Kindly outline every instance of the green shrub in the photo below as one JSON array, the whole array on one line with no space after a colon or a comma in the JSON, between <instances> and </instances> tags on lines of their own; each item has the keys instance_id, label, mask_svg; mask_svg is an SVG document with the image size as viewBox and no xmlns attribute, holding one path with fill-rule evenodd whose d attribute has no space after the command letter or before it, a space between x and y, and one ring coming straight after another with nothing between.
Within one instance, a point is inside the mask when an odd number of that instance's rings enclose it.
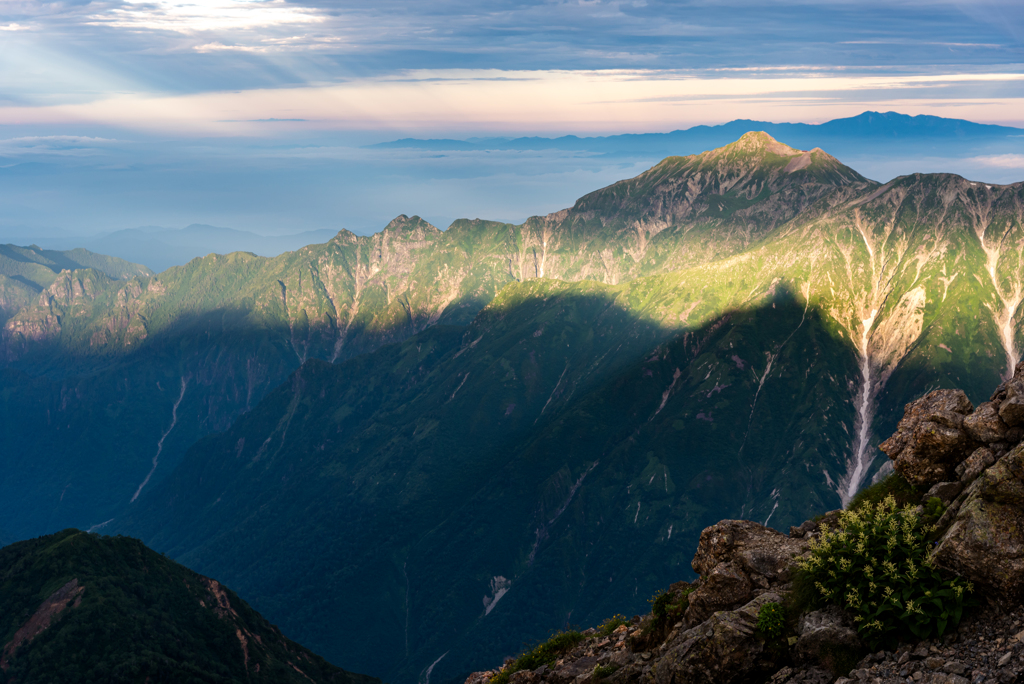
<instances>
[{"instance_id":1,"label":"green shrub","mask_svg":"<svg viewBox=\"0 0 1024 684\"><path fill-rule=\"evenodd\" d=\"M506 684L513 673L523 670L532 670L544 665L551 665L558 658L569 652L585 638L582 634L577 631L571 630L555 634L547 641L522 654L510 664L506 666L494 677L490 679L490 684Z\"/></svg>"},{"instance_id":2,"label":"green shrub","mask_svg":"<svg viewBox=\"0 0 1024 684\"><path fill-rule=\"evenodd\" d=\"M767 602L759 609L756 628L769 641L780 638L783 634L785 630L786 616L784 608L781 604L774 602Z\"/></svg>"},{"instance_id":3,"label":"green shrub","mask_svg":"<svg viewBox=\"0 0 1024 684\"><path fill-rule=\"evenodd\" d=\"M942 500L937 497L931 497L926 501L924 503L924 516L927 517L936 519L940 518L945 511L946 507Z\"/></svg>"},{"instance_id":4,"label":"green shrub","mask_svg":"<svg viewBox=\"0 0 1024 684\"><path fill-rule=\"evenodd\" d=\"M831 602L853 614L860 637L873 649L884 643L890 644L899 638L925 639L941 635L958 624L965 604L965 595L974 590L971 583L959 579L945 580L930 562L927 535L933 528L921 525L911 503L899 509L894 496L890 495L873 505L865 502L858 510L843 511L835 532L822 525L820 537L811 541L811 557L800 564L801 583L816 589L812 602L818 606Z\"/></svg>"},{"instance_id":5,"label":"green shrub","mask_svg":"<svg viewBox=\"0 0 1024 684\"><path fill-rule=\"evenodd\" d=\"M910 503L915 506L921 503L924 494L911 485L899 472L894 472L882 480L862 490L855 495L846 508L851 511L857 511L862 507L868 505L876 506L887 498L891 496L899 507L903 507Z\"/></svg>"},{"instance_id":6,"label":"green shrub","mask_svg":"<svg viewBox=\"0 0 1024 684\"><path fill-rule=\"evenodd\" d=\"M660 591L648 600L652 607L651 612L655 623L660 625L672 618L680 617L686 610L688 606L688 596L693 591L692 587L687 587L678 592Z\"/></svg>"},{"instance_id":7,"label":"green shrub","mask_svg":"<svg viewBox=\"0 0 1024 684\"><path fill-rule=\"evenodd\" d=\"M607 665L595 667L593 674L595 680L603 679L609 676L619 669L619 664L612 663Z\"/></svg>"}]
</instances>

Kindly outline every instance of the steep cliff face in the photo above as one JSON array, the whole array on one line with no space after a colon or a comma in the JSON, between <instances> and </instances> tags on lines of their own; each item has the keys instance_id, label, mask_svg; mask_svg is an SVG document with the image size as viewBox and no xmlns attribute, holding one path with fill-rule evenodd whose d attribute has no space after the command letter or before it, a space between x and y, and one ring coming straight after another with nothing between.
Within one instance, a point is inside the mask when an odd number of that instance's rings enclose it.
<instances>
[{"instance_id":1,"label":"steep cliff face","mask_svg":"<svg viewBox=\"0 0 1024 684\"><path fill-rule=\"evenodd\" d=\"M0 326L10 317L29 304L40 291L50 286L63 271L93 268L112 278L119 279L151 275L150 270L141 265L79 249L67 251L44 250L36 246L23 247L8 244L0 246Z\"/></svg>"}]
</instances>

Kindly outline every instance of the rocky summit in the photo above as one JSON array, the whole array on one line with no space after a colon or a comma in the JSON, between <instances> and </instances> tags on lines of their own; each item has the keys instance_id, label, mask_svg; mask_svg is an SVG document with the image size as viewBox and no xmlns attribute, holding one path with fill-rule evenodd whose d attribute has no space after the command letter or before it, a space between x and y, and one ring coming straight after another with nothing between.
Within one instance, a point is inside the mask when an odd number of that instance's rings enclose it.
<instances>
[{"instance_id":1,"label":"rocky summit","mask_svg":"<svg viewBox=\"0 0 1024 684\"><path fill-rule=\"evenodd\" d=\"M1024 364L1019 364L1011 378L999 386L988 401L974 407L960 390L936 390L908 404L896 433L880 445L892 460L896 475L862 493L862 498L898 479L919 503L913 515L930 516L927 566L970 583L974 597L962 620L946 630L946 617L934 638L891 640L882 650L869 649L852 602L811 610L800 600L801 578L815 549L825 548L829 530L851 513L834 510L792 528L787 536L751 521L725 520L704 530L691 565L699 579L675 584L653 598L651 614L626 619L618 615L569 639L557 635L549 644L567 644L555 652L542 645L517 659L508 657L502 667L470 674L465 684L584 684L640 682L647 684L861 684L1011 684L1024 679L1024 442L1013 399L1024 394ZM788 614L773 627L765 617L768 605ZM531 657L548 659L534 668ZM866 499L853 501L853 508L866 505Z\"/></svg>"}]
</instances>

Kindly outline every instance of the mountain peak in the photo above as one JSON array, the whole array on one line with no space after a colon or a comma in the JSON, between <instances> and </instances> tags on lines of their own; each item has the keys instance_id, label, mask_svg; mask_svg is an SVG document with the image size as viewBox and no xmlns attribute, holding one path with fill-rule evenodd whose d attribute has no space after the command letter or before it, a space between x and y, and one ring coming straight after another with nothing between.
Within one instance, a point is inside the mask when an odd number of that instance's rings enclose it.
<instances>
[{"instance_id":1,"label":"mountain peak","mask_svg":"<svg viewBox=\"0 0 1024 684\"><path fill-rule=\"evenodd\" d=\"M735 142L718 149L712 152L733 153L753 153L766 152L781 156L792 156L801 155L803 151L795 149L778 141L764 131L751 131L744 134Z\"/></svg>"},{"instance_id":2,"label":"mountain peak","mask_svg":"<svg viewBox=\"0 0 1024 684\"><path fill-rule=\"evenodd\" d=\"M427 232L440 232L440 230L417 215L410 217L404 214L401 214L395 218L385 227L384 232L399 232L404 233L419 230Z\"/></svg>"},{"instance_id":3,"label":"mountain peak","mask_svg":"<svg viewBox=\"0 0 1024 684\"><path fill-rule=\"evenodd\" d=\"M827 185L846 185L852 182L863 182L867 180L855 171L847 167L819 147L807 151L794 148L780 142L764 131L749 131L734 142L686 159L700 168L713 168L721 172L744 175L752 172L773 174L787 177L799 171L803 173L784 182L807 182L808 175Z\"/></svg>"}]
</instances>

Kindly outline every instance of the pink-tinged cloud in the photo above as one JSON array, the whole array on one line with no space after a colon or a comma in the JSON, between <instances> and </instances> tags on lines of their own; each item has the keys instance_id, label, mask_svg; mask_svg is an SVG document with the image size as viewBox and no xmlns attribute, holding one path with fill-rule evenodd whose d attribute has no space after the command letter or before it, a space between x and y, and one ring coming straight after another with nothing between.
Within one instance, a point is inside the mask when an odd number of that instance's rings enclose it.
<instances>
[{"instance_id":1,"label":"pink-tinged cloud","mask_svg":"<svg viewBox=\"0 0 1024 684\"><path fill-rule=\"evenodd\" d=\"M934 114L989 123L1024 125L1024 73L884 75L842 75L809 71L801 74L735 75L724 77L695 76L678 71L527 71L449 70L445 71L411 71L388 77L355 80L329 85L166 96L127 95L78 104L0 107L0 124L48 124L96 123L134 129L178 133L224 135L271 135L285 127L315 130L396 130L412 132L487 131L534 133L567 132L590 133L664 130L741 118L810 121L824 121L869 109Z\"/></svg>"}]
</instances>

